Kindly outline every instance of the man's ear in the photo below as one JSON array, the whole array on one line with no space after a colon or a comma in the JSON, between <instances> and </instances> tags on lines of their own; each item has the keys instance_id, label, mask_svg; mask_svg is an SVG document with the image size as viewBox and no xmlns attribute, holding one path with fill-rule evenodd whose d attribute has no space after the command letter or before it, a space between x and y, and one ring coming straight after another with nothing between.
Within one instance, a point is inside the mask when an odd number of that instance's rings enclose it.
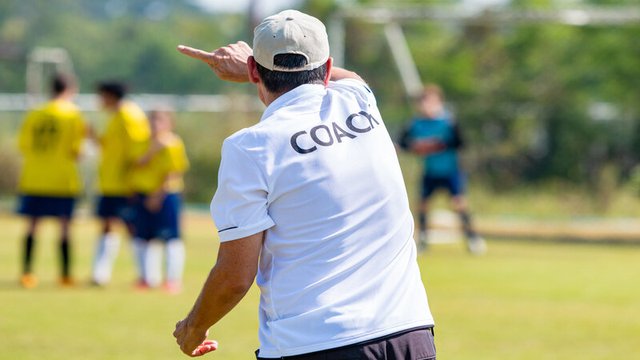
<instances>
[{"instance_id":1,"label":"man's ear","mask_svg":"<svg viewBox=\"0 0 640 360\"><path fill-rule=\"evenodd\" d=\"M250 55L247 59L247 68L250 82L255 84L260 82L260 79L259 74L257 68L257 64L254 57Z\"/></svg>"},{"instance_id":2,"label":"man's ear","mask_svg":"<svg viewBox=\"0 0 640 360\"><path fill-rule=\"evenodd\" d=\"M325 86L327 86L331 78L332 66L333 62L333 58L331 57L329 57L326 63L326 67L327 69L324 81Z\"/></svg>"}]
</instances>

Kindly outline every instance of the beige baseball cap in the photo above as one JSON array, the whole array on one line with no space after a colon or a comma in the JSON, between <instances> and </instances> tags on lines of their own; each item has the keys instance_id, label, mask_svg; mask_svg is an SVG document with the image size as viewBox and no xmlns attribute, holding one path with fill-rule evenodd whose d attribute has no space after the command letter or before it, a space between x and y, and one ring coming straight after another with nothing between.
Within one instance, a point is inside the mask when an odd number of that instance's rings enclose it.
<instances>
[{"instance_id":1,"label":"beige baseball cap","mask_svg":"<svg viewBox=\"0 0 640 360\"><path fill-rule=\"evenodd\" d=\"M316 18L295 10L286 10L266 18L254 29L253 55L257 63L266 68L273 71L294 72L314 69L326 63L329 57L329 47L328 36L324 24ZM274 56L279 54L302 54L307 60L307 65L297 68L282 68L273 64Z\"/></svg>"}]
</instances>

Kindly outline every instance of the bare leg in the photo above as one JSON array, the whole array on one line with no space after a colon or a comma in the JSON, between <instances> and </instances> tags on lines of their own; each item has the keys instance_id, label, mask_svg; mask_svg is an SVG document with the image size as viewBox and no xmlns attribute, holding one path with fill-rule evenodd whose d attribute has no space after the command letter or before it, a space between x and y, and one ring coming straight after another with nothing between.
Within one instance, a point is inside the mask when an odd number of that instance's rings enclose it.
<instances>
[{"instance_id":1,"label":"bare leg","mask_svg":"<svg viewBox=\"0 0 640 360\"><path fill-rule=\"evenodd\" d=\"M20 282L23 287L28 289L36 287L38 282L37 278L32 273L32 268L33 254L35 242L35 236L39 219L38 217L29 217L28 222L27 229L23 244L22 273L20 280Z\"/></svg>"},{"instance_id":2,"label":"bare leg","mask_svg":"<svg viewBox=\"0 0 640 360\"><path fill-rule=\"evenodd\" d=\"M69 231L71 220L69 217L61 217L60 220L61 231L60 240L60 244L61 276L61 283L64 285L72 285L73 281L72 281L70 268L71 260L71 253L69 235Z\"/></svg>"},{"instance_id":3,"label":"bare leg","mask_svg":"<svg viewBox=\"0 0 640 360\"><path fill-rule=\"evenodd\" d=\"M23 248L23 274L31 274L32 270L33 253L35 241L35 235L39 221L39 217L30 217L28 220L26 235L24 239Z\"/></svg>"},{"instance_id":4,"label":"bare leg","mask_svg":"<svg viewBox=\"0 0 640 360\"><path fill-rule=\"evenodd\" d=\"M476 232L473 226L471 216L469 213L467 203L465 197L461 195L452 197L452 205L454 209L459 215L463 231L467 240L467 248L472 254L479 255L487 251L485 242Z\"/></svg>"},{"instance_id":5,"label":"bare leg","mask_svg":"<svg viewBox=\"0 0 640 360\"><path fill-rule=\"evenodd\" d=\"M424 198L420 200L418 212L419 229L418 238L418 251L425 251L428 246L428 239L427 235L428 225L428 220L429 202L427 198Z\"/></svg>"}]
</instances>

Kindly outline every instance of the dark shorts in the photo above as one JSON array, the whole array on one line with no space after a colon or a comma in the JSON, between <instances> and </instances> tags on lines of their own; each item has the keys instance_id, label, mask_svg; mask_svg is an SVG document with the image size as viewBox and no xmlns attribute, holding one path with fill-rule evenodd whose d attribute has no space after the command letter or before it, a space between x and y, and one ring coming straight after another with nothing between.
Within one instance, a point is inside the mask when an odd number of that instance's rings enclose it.
<instances>
[{"instance_id":1,"label":"dark shorts","mask_svg":"<svg viewBox=\"0 0 640 360\"><path fill-rule=\"evenodd\" d=\"M463 195L465 191L465 176L460 172L458 172L446 177L433 177L425 174L422 179L422 190L421 195L423 199L429 198L437 189L442 188L446 189L451 196L456 196Z\"/></svg>"},{"instance_id":2,"label":"dark shorts","mask_svg":"<svg viewBox=\"0 0 640 360\"><path fill-rule=\"evenodd\" d=\"M57 197L33 195L21 195L19 201L17 212L23 215L33 217L53 216L54 217L65 217L70 218L72 215L75 203L75 198L71 197Z\"/></svg>"},{"instance_id":3,"label":"dark shorts","mask_svg":"<svg viewBox=\"0 0 640 360\"><path fill-rule=\"evenodd\" d=\"M433 334L433 328L421 328L417 329L408 330L360 343L338 348L325 350L306 354L283 357L279 359L294 360L436 360L436 353ZM258 360L268 360L268 358L262 358L256 355Z\"/></svg>"},{"instance_id":4,"label":"dark shorts","mask_svg":"<svg viewBox=\"0 0 640 360\"><path fill-rule=\"evenodd\" d=\"M119 218L128 223L132 222L134 217L134 212L132 200L130 197L122 196L98 196L96 212L98 217L105 218Z\"/></svg>"},{"instance_id":5,"label":"dark shorts","mask_svg":"<svg viewBox=\"0 0 640 360\"><path fill-rule=\"evenodd\" d=\"M182 202L180 194L166 194L160 211L154 213L149 211L144 205L147 196L143 194L138 194L135 198L135 218L134 225L136 237L147 240L154 239L160 239L166 241L180 238L180 231L179 220Z\"/></svg>"}]
</instances>

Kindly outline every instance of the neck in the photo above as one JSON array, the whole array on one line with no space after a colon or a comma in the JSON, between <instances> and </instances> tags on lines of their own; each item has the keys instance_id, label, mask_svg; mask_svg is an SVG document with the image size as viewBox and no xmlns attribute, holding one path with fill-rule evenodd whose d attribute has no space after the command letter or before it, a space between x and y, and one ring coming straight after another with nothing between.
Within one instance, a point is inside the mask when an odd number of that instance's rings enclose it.
<instances>
[{"instance_id":1,"label":"neck","mask_svg":"<svg viewBox=\"0 0 640 360\"><path fill-rule=\"evenodd\" d=\"M296 88L289 89L281 92L275 93L268 92L262 85L258 90L260 100L266 105L264 106L269 106L271 103L284 94L290 91L295 89ZM307 83L310 84L323 84L321 83L313 82L311 83ZM328 84L324 84L325 86Z\"/></svg>"},{"instance_id":2,"label":"neck","mask_svg":"<svg viewBox=\"0 0 640 360\"><path fill-rule=\"evenodd\" d=\"M264 97L265 98L261 98L261 99L265 105L266 106L268 106L274 101L285 93L286 92L275 93L265 92Z\"/></svg>"},{"instance_id":3,"label":"neck","mask_svg":"<svg viewBox=\"0 0 640 360\"><path fill-rule=\"evenodd\" d=\"M70 100L73 98L73 94L68 92L63 92L59 94L54 96L53 99L56 100Z\"/></svg>"}]
</instances>

